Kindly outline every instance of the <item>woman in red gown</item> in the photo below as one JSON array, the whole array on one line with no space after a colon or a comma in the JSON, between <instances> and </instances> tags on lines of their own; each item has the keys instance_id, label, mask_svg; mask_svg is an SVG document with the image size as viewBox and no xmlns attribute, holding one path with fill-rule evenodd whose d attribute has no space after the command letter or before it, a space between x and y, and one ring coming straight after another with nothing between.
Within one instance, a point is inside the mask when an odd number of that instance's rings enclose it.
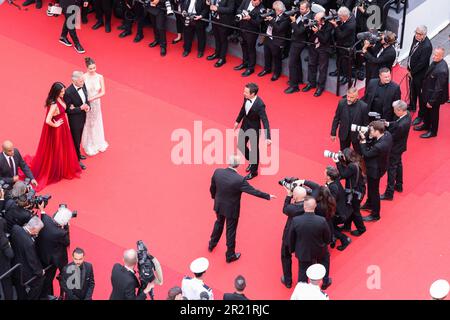
<instances>
[{"instance_id":1,"label":"woman in red gown","mask_svg":"<svg viewBox=\"0 0 450 320\"><path fill-rule=\"evenodd\" d=\"M38 191L42 189L47 185L57 182L62 179L71 179L76 177L80 177L81 170L73 142L66 114L66 106L63 99L65 92L65 86L61 82L57 82L52 85L46 101L46 116L36 154L32 161L30 166L35 178L39 182Z\"/></svg>"}]
</instances>

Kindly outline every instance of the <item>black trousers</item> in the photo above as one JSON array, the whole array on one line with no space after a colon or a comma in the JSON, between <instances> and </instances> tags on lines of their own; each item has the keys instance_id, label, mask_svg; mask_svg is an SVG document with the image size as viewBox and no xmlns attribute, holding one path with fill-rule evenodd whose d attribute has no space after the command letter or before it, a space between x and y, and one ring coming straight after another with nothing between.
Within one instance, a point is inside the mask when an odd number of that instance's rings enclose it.
<instances>
[{"instance_id":1,"label":"black trousers","mask_svg":"<svg viewBox=\"0 0 450 320\"><path fill-rule=\"evenodd\" d=\"M425 103L424 102L425 107L424 122L425 128L430 131L431 131L432 134L437 135L438 131L439 123L439 117L440 105L434 105L430 108L426 107Z\"/></svg>"},{"instance_id":2,"label":"black trousers","mask_svg":"<svg viewBox=\"0 0 450 320\"><path fill-rule=\"evenodd\" d=\"M292 253L291 253L289 244L288 244L283 241L282 243L281 250L281 259L283 274L284 280L286 284L292 284Z\"/></svg>"},{"instance_id":3,"label":"black trousers","mask_svg":"<svg viewBox=\"0 0 450 320\"><path fill-rule=\"evenodd\" d=\"M63 10L63 13L65 18L61 34L62 39L63 38L67 38L68 34L69 34L74 44L79 45L80 43L77 35L75 26L70 25L74 23L75 23L75 19L71 18L73 12L69 12Z\"/></svg>"},{"instance_id":4,"label":"black trousers","mask_svg":"<svg viewBox=\"0 0 450 320\"><path fill-rule=\"evenodd\" d=\"M344 228L349 229L351 229L352 221L357 229L357 230L362 232L366 230L366 228L364 224L360 210L361 200L358 200L355 194L352 200L352 213L348 220L344 223Z\"/></svg>"},{"instance_id":5,"label":"black trousers","mask_svg":"<svg viewBox=\"0 0 450 320\"><path fill-rule=\"evenodd\" d=\"M145 22L146 12L141 3L135 3L135 5L130 9L125 9L127 10L131 10L136 17L137 29L137 34L139 35L143 35L143 27ZM124 19L123 25L124 25L126 29L125 30L129 32L133 31L132 30L132 26L134 22L134 20L127 19L127 14Z\"/></svg>"},{"instance_id":6,"label":"black trousers","mask_svg":"<svg viewBox=\"0 0 450 320\"><path fill-rule=\"evenodd\" d=\"M292 87L298 87L303 82L302 60L301 55L303 51L306 47L306 44L292 43L291 48L289 52L288 64L289 70L289 85Z\"/></svg>"},{"instance_id":7,"label":"black trousers","mask_svg":"<svg viewBox=\"0 0 450 320\"><path fill-rule=\"evenodd\" d=\"M228 218L224 216L217 214L217 218L213 228L209 244L210 247L215 247L219 241L223 232L224 226L226 221L226 243L227 247L226 258L234 257L235 252L236 234L238 223L238 218Z\"/></svg>"},{"instance_id":8,"label":"black trousers","mask_svg":"<svg viewBox=\"0 0 450 320\"><path fill-rule=\"evenodd\" d=\"M239 131L238 142L238 147L240 151L244 154L246 160L250 162L250 173L257 173L259 164L259 130L254 130L256 134L256 139L249 139L254 136L248 133L253 133L253 130L251 130L246 133L242 130ZM247 148L250 143L251 149ZM256 164L255 162L256 159Z\"/></svg>"},{"instance_id":9,"label":"black trousers","mask_svg":"<svg viewBox=\"0 0 450 320\"><path fill-rule=\"evenodd\" d=\"M15 276L15 284L17 291L19 301L20 300L39 300L40 298L43 285L44 278L43 277L39 277L31 282L28 286L30 291L26 291L24 287L20 285L19 277ZM26 282L30 279L23 279L23 282Z\"/></svg>"},{"instance_id":10,"label":"black trousers","mask_svg":"<svg viewBox=\"0 0 450 320\"><path fill-rule=\"evenodd\" d=\"M347 221L343 221L340 217L335 215L333 218L332 223L333 224L332 233L335 238L340 240L341 244L343 244L347 242L347 236L342 233L338 228L338 225L342 223L344 223Z\"/></svg>"},{"instance_id":11,"label":"black trousers","mask_svg":"<svg viewBox=\"0 0 450 320\"><path fill-rule=\"evenodd\" d=\"M95 0L94 3L94 7L97 21L100 22L104 23L108 26L111 26L112 9L113 5L113 0ZM104 16L104 21L103 19Z\"/></svg>"},{"instance_id":12,"label":"black trousers","mask_svg":"<svg viewBox=\"0 0 450 320\"><path fill-rule=\"evenodd\" d=\"M54 295L53 284L54 279L56 275L57 268L56 266L52 266L47 270L46 271L44 276L42 289L41 294L41 298L45 298L49 295Z\"/></svg>"},{"instance_id":13,"label":"black trousers","mask_svg":"<svg viewBox=\"0 0 450 320\"><path fill-rule=\"evenodd\" d=\"M359 141L357 138L352 138L352 134L348 134L347 138L344 140L339 139L340 143L340 149L341 151L345 149L345 148L349 148L352 144L353 147L353 150L360 155L361 155L361 149Z\"/></svg>"},{"instance_id":14,"label":"black trousers","mask_svg":"<svg viewBox=\"0 0 450 320\"><path fill-rule=\"evenodd\" d=\"M266 36L264 43L264 70L271 72L272 70L272 63L273 65L273 71L274 75L279 76L282 70L282 58L283 48L276 44L273 40Z\"/></svg>"},{"instance_id":15,"label":"black trousers","mask_svg":"<svg viewBox=\"0 0 450 320\"><path fill-rule=\"evenodd\" d=\"M418 116L423 119L425 114L425 111L423 107L425 107L422 101L422 93L421 95L423 80L423 75L418 75L420 76L414 76L411 78L409 83L410 87L410 101L409 105L411 106L413 110L416 110L417 104L417 100L419 100L419 111Z\"/></svg>"},{"instance_id":16,"label":"black trousers","mask_svg":"<svg viewBox=\"0 0 450 320\"><path fill-rule=\"evenodd\" d=\"M330 260L330 256L328 250L327 251L322 257L318 257L312 261L299 261L299 265L298 280L300 282L308 282L308 278L306 274L307 269L312 265L316 263L320 263L321 264L325 267L326 271L325 277L323 279L323 283L329 283L330 279L329 278Z\"/></svg>"},{"instance_id":17,"label":"black trousers","mask_svg":"<svg viewBox=\"0 0 450 320\"><path fill-rule=\"evenodd\" d=\"M396 186L400 186L400 188L403 184L403 172L402 157L402 153L398 154L394 153L391 153L389 159L388 176L388 180L386 189L385 194L391 197L394 193L394 187Z\"/></svg>"},{"instance_id":18,"label":"black trousers","mask_svg":"<svg viewBox=\"0 0 450 320\"><path fill-rule=\"evenodd\" d=\"M372 210L372 215L376 217L380 217L380 195L379 190L380 178L375 178L367 177L367 186L368 196L367 200Z\"/></svg>"},{"instance_id":19,"label":"black trousers","mask_svg":"<svg viewBox=\"0 0 450 320\"><path fill-rule=\"evenodd\" d=\"M242 40L241 44L243 59L243 63L246 64L248 69L253 70L254 70L256 63L256 43L258 38L257 34L250 33L243 31L242 34Z\"/></svg>"},{"instance_id":20,"label":"black trousers","mask_svg":"<svg viewBox=\"0 0 450 320\"><path fill-rule=\"evenodd\" d=\"M165 12L158 8L154 8L155 10L150 11L149 14L152 26L153 26L154 35L155 41L157 41L160 45L160 46L165 48L167 47L166 34L166 21L167 17Z\"/></svg>"},{"instance_id":21,"label":"black trousers","mask_svg":"<svg viewBox=\"0 0 450 320\"><path fill-rule=\"evenodd\" d=\"M221 59L226 59L227 52L228 48L228 38L231 29L218 25L214 24L212 25L215 42L215 54ZM217 21L220 22L220 20Z\"/></svg>"},{"instance_id":22,"label":"black trousers","mask_svg":"<svg viewBox=\"0 0 450 320\"><path fill-rule=\"evenodd\" d=\"M308 70L308 81L310 85L314 87L318 86L319 88L324 89L327 77L329 58L329 53L328 49L318 48L317 49L311 45L308 49L309 53ZM319 71L319 76L317 81L317 74Z\"/></svg>"},{"instance_id":23,"label":"black trousers","mask_svg":"<svg viewBox=\"0 0 450 320\"><path fill-rule=\"evenodd\" d=\"M79 161L81 156L80 148L81 140L86 118L81 116L76 115L78 116L70 116L69 119L69 124L74 144Z\"/></svg>"},{"instance_id":24,"label":"black trousers","mask_svg":"<svg viewBox=\"0 0 450 320\"><path fill-rule=\"evenodd\" d=\"M342 49L337 49L337 61L341 77L346 77L350 79L351 77L351 71L349 75L349 68L350 60L349 60L347 51Z\"/></svg>"},{"instance_id":25,"label":"black trousers","mask_svg":"<svg viewBox=\"0 0 450 320\"><path fill-rule=\"evenodd\" d=\"M190 52L192 48L193 39L195 34L197 36L198 44L198 52L204 52L206 44L206 28L207 26L205 22L201 21L195 21L190 25L185 27L183 33L184 31L184 50L188 52Z\"/></svg>"},{"instance_id":26,"label":"black trousers","mask_svg":"<svg viewBox=\"0 0 450 320\"><path fill-rule=\"evenodd\" d=\"M182 34L184 29L184 21L183 17L179 14L175 13L176 23L176 32Z\"/></svg>"}]
</instances>

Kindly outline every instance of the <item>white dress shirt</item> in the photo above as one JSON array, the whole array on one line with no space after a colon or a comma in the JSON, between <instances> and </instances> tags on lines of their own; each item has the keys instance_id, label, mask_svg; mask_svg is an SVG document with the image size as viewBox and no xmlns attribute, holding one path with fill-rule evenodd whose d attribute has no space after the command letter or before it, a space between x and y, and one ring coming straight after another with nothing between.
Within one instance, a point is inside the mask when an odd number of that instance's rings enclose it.
<instances>
[{"instance_id":1,"label":"white dress shirt","mask_svg":"<svg viewBox=\"0 0 450 320\"><path fill-rule=\"evenodd\" d=\"M249 13L255 8L252 3L252 1L250 1L249 5L247 9L247 10Z\"/></svg>"},{"instance_id":2,"label":"white dress shirt","mask_svg":"<svg viewBox=\"0 0 450 320\"><path fill-rule=\"evenodd\" d=\"M83 103L83 104L87 104L86 103L87 100L82 87L78 87L74 85L74 86L77 91L77 92L81 99ZM80 89L80 90L77 89L81 88Z\"/></svg>"},{"instance_id":3,"label":"white dress shirt","mask_svg":"<svg viewBox=\"0 0 450 320\"><path fill-rule=\"evenodd\" d=\"M196 14L196 8L195 10L196 0L191 0L188 10L189 13L193 13Z\"/></svg>"},{"instance_id":4,"label":"white dress shirt","mask_svg":"<svg viewBox=\"0 0 450 320\"><path fill-rule=\"evenodd\" d=\"M246 100L245 106L245 110L247 116L249 112L257 97L256 95L253 99Z\"/></svg>"}]
</instances>

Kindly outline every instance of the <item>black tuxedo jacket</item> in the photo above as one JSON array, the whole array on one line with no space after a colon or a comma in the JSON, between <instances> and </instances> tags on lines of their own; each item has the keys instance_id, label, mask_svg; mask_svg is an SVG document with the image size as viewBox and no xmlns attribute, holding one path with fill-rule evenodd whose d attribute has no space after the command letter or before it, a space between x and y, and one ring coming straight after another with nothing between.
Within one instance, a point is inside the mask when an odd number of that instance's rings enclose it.
<instances>
[{"instance_id":1,"label":"black tuxedo jacket","mask_svg":"<svg viewBox=\"0 0 450 320\"><path fill-rule=\"evenodd\" d=\"M302 42L308 41L312 33L310 29L305 27L305 20L309 19L310 20L314 19L314 13L311 11L303 17L303 20L300 20L299 23L295 22L291 23L292 33L292 45L307 45Z\"/></svg>"},{"instance_id":2,"label":"black tuxedo jacket","mask_svg":"<svg viewBox=\"0 0 450 320\"><path fill-rule=\"evenodd\" d=\"M140 292L136 295L136 289L140 288L140 284L135 274L129 271L122 265L116 263L113 268L111 277L111 281L113 289L110 296L110 300L145 300L146 296L144 292Z\"/></svg>"},{"instance_id":3,"label":"black tuxedo jacket","mask_svg":"<svg viewBox=\"0 0 450 320\"><path fill-rule=\"evenodd\" d=\"M232 293L225 293L223 297L223 300L249 300L244 294Z\"/></svg>"},{"instance_id":4,"label":"black tuxedo jacket","mask_svg":"<svg viewBox=\"0 0 450 320\"><path fill-rule=\"evenodd\" d=\"M86 112L80 109L80 108L83 104L82 100L75 87L72 83L66 90L64 97L64 100L66 104L66 113L67 113L69 117L80 116L85 118L86 116ZM84 84L82 89L86 98L86 104L89 106L87 89L85 85ZM70 107L72 105L75 107L72 111Z\"/></svg>"},{"instance_id":5,"label":"black tuxedo jacket","mask_svg":"<svg viewBox=\"0 0 450 320\"><path fill-rule=\"evenodd\" d=\"M6 219L7 223L7 232L11 232L13 225L17 225L21 227L27 223L32 217L32 212L29 211L21 207L19 207L13 199L8 199L10 200L7 200L4 206L5 207L5 211L4 218Z\"/></svg>"},{"instance_id":6,"label":"black tuxedo jacket","mask_svg":"<svg viewBox=\"0 0 450 320\"><path fill-rule=\"evenodd\" d=\"M283 245L290 246L290 232L292 224L292 219L297 216L304 214L304 207L303 202L297 203L291 203L291 201L293 197L291 196L286 196L283 208L283 212L287 217L286 223L283 231L282 240Z\"/></svg>"},{"instance_id":7,"label":"black tuxedo jacket","mask_svg":"<svg viewBox=\"0 0 450 320\"><path fill-rule=\"evenodd\" d=\"M195 5L196 15L201 15L202 17L203 18L208 19L209 10L209 6L207 6L206 1L207 0L196 0L196 4ZM195 1L195 0L185 0L182 4L182 11L188 11L191 1ZM198 22L200 21L196 21L194 23Z\"/></svg>"},{"instance_id":8,"label":"black tuxedo jacket","mask_svg":"<svg viewBox=\"0 0 450 320\"><path fill-rule=\"evenodd\" d=\"M347 103L347 99L343 97L338 104L332 123L331 136L336 136L336 131L339 126L339 140L346 140L351 133L353 141L357 141L358 132L351 132L351 125L354 124L365 126L369 124L369 118L368 114L369 110L367 105L363 100L359 100L350 107L354 108L355 116L353 123L351 123L349 108L350 108Z\"/></svg>"},{"instance_id":9,"label":"black tuxedo jacket","mask_svg":"<svg viewBox=\"0 0 450 320\"><path fill-rule=\"evenodd\" d=\"M287 43L287 40L284 40L276 37L288 38L289 37L290 27L290 21L289 17L284 14L281 14L281 15L277 17L272 20L267 22L267 26L272 26L272 30L273 42L276 46L284 47ZM266 42L269 38L267 35L266 40ZM278 21L275 20L278 18Z\"/></svg>"},{"instance_id":10,"label":"black tuxedo jacket","mask_svg":"<svg viewBox=\"0 0 450 320\"><path fill-rule=\"evenodd\" d=\"M414 38L410 51L408 60L410 61L408 69L413 77L423 78L428 68L430 60L432 53L432 46L431 42L427 36L418 46L416 50L413 53L412 51L417 42L418 41Z\"/></svg>"},{"instance_id":11,"label":"black tuxedo jacket","mask_svg":"<svg viewBox=\"0 0 450 320\"><path fill-rule=\"evenodd\" d=\"M222 23L228 24L229 25L233 25L234 19L235 4L235 0L216 0L216 5L218 6L217 13L218 18L213 18L213 20L217 20Z\"/></svg>"},{"instance_id":12,"label":"black tuxedo jacket","mask_svg":"<svg viewBox=\"0 0 450 320\"><path fill-rule=\"evenodd\" d=\"M74 262L72 262L65 267L61 273L61 278L60 285L64 293L64 300L92 300L93 293L95 286L95 281L94 277L93 266L88 262L83 262L81 269L80 289L69 289L67 284L70 283L70 278L74 273L73 269L77 267Z\"/></svg>"},{"instance_id":13,"label":"black tuxedo jacket","mask_svg":"<svg viewBox=\"0 0 450 320\"><path fill-rule=\"evenodd\" d=\"M441 60L440 62L436 63L431 63L424 77L422 88L422 95L424 103L428 103L433 106L435 106L446 103L449 98L448 82L449 76L449 71L448 66L445 60Z\"/></svg>"},{"instance_id":14,"label":"black tuxedo jacket","mask_svg":"<svg viewBox=\"0 0 450 320\"><path fill-rule=\"evenodd\" d=\"M378 58L377 55L383 46L379 43L374 46L375 47L369 49L364 55L366 62L366 78L371 79L378 78L379 74L379 70L384 67L385 67L391 70L396 58L396 53L395 48L391 45L384 49L380 56Z\"/></svg>"},{"instance_id":15,"label":"black tuxedo jacket","mask_svg":"<svg viewBox=\"0 0 450 320\"><path fill-rule=\"evenodd\" d=\"M295 251L296 257L303 262L311 262L324 256L328 251L328 245L331 240L331 234L329 226L325 218L311 213L306 213L304 214L293 218L291 233L290 238L291 252Z\"/></svg>"},{"instance_id":16,"label":"black tuxedo jacket","mask_svg":"<svg viewBox=\"0 0 450 320\"><path fill-rule=\"evenodd\" d=\"M211 180L210 192L213 200L214 198L214 211L218 214L230 218L238 218L240 213L240 204L242 192L244 192L265 199L270 200L270 195L264 192L258 190L251 186L245 178L237 173L236 171L230 168L224 169L220 168L215 170Z\"/></svg>"},{"instance_id":17,"label":"black tuxedo jacket","mask_svg":"<svg viewBox=\"0 0 450 320\"><path fill-rule=\"evenodd\" d=\"M43 275L43 270L41 262L39 258L36 250L35 243L32 238L24 228L15 224L12 228L10 237L11 245L13 249L15 256L13 260L15 264L19 263L22 264L23 283L35 276L42 277Z\"/></svg>"},{"instance_id":18,"label":"black tuxedo jacket","mask_svg":"<svg viewBox=\"0 0 450 320\"><path fill-rule=\"evenodd\" d=\"M370 143L361 144L361 151L363 155L366 164L367 176L376 179L381 178L385 173L387 169L388 165L388 160L392 146L392 136L387 130L384 135L377 141L375 140Z\"/></svg>"},{"instance_id":19,"label":"black tuxedo jacket","mask_svg":"<svg viewBox=\"0 0 450 320\"><path fill-rule=\"evenodd\" d=\"M242 122L241 129L245 131L249 129L255 129L258 135L261 128L261 121L263 122L266 139L270 139L271 138L269 121L267 117L265 104L258 95L247 115L245 111L245 105L246 101L244 98L244 101L236 121L238 123Z\"/></svg>"},{"instance_id":20,"label":"black tuxedo jacket","mask_svg":"<svg viewBox=\"0 0 450 320\"><path fill-rule=\"evenodd\" d=\"M13 179L14 175L18 175L18 171L19 167L22 170L26 177L32 180L34 177L32 172L29 167L23 159L20 153L17 149L14 149L14 154L13 159L15 164L16 170L15 174L12 173L10 166L3 153L4 152L0 152L0 180L4 180L9 185L11 189L14 183Z\"/></svg>"},{"instance_id":21,"label":"black tuxedo jacket","mask_svg":"<svg viewBox=\"0 0 450 320\"><path fill-rule=\"evenodd\" d=\"M410 129L411 125L412 118L409 112L405 116L400 119L389 123L388 130L392 134L393 144L391 151L391 153L396 154L400 154L407 150L407 142Z\"/></svg>"},{"instance_id":22,"label":"black tuxedo jacket","mask_svg":"<svg viewBox=\"0 0 450 320\"><path fill-rule=\"evenodd\" d=\"M44 267L46 267L51 264L61 270L68 262L67 248L70 244L70 237L68 227L63 229L51 218L45 214L42 214L41 217L44 227L39 234L39 236L36 241L36 245L39 256Z\"/></svg>"},{"instance_id":23,"label":"black tuxedo jacket","mask_svg":"<svg viewBox=\"0 0 450 320\"><path fill-rule=\"evenodd\" d=\"M319 48L315 49L320 51L324 50L330 52L330 47L332 40L331 40L333 28L331 24L327 22L325 22L325 23L317 33L311 32L311 34L309 40L310 42L315 43L316 38L317 38L320 44ZM315 46L311 44L310 48L315 48Z\"/></svg>"},{"instance_id":24,"label":"black tuxedo jacket","mask_svg":"<svg viewBox=\"0 0 450 320\"><path fill-rule=\"evenodd\" d=\"M263 20L260 16L260 14L264 9L264 5L263 7L262 2L260 5L256 7L249 13L251 18L250 20L241 20L239 23L239 27L245 30L250 30L255 32L259 32L261 28L261 24ZM252 0L244 0L238 8L237 10L237 14L241 14L243 10L247 10L248 7L251 1Z\"/></svg>"},{"instance_id":25,"label":"black tuxedo jacket","mask_svg":"<svg viewBox=\"0 0 450 320\"><path fill-rule=\"evenodd\" d=\"M334 29L334 35L335 37L336 45L346 47L351 47L355 43L356 31L356 21L355 16L351 15L347 22L335 28Z\"/></svg>"},{"instance_id":26,"label":"black tuxedo jacket","mask_svg":"<svg viewBox=\"0 0 450 320\"><path fill-rule=\"evenodd\" d=\"M399 86L396 82L391 81L387 86L386 94L385 94L382 105L383 105L383 109L382 118L388 121L393 121L394 115L392 104L395 101L401 99L401 91ZM367 103L369 111L372 110L372 104L374 100L379 82L379 78L370 80L366 89L365 94L363 100Z\"/></svg>"}]
</instances>

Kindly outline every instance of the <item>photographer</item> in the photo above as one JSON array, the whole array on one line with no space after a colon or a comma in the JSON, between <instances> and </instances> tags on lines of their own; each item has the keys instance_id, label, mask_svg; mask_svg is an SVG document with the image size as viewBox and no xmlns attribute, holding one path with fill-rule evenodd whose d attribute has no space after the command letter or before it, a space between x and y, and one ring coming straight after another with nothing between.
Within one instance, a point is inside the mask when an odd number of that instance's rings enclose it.
<instances>
[{"instance_id":1,"label":"photographer","mask_svg":"<svg viewBox=\"0 0 450 320\"><path fill-rule=\"evenodd\" d=\"M114 0L94 0L94 7L97 21L91 29L96 30L103 26L105 26L105 30L106 34L111 32L111 24L112 12L113 4Z\"/></svg>"},{"instance_id":2,"label":"photographer","mask_svg":"<svg viewBox=\"0 0 450 320\"><path fill-rule=\"evenodd\" d=\"M6 200L4 206L5 214L4 212L4 217L7 222L7 232L10 233L14 225L17 225L21 227L27 223L31 219L34 214L31 210L27 195L28 191L27 185L23 182L19 181L14 184L13 188L10 193L10 199Z\"/></svg>"},{"instance_id":3,"label":"photographer","mask_svg":"<svg viewBox=\"0 0 450 320\"><path fill-rule=\"evenodd\" d=\"M211 55L207 57L207 60L211 60L218 59L218 61L213 65L216 67L220 67L226 63L226 56L228 48L228 37L231 31L231 29L227 27L213 23L212 26L214 35L215 43L215 52ZM207 3L210 7L212 21L222 24L231 25L233 24L234 14L235 0L207 0Z\"/></svg>"},{"instance_id":4,"label":"photographer","mask_svg":"<svg viewBox=\"0 0 450 320\"><path fill-rule=\"evenodd\" d=\"M341 179L345 179L345 183L346 201L349 202L349 196L351 199L352 212L350 216L344 224L342 231L350 232L354 236L361 236L366 230L360 211L361 203L365 193L365 173L362 164L362 160L358 154L353 150L349 148L345 148L342 152L342 156L337 159L336 165L340 175ZM357 229L358 230L351 231L351 227L352 221Z\"/></svg>"},{"instance_id":5,"label":"photographer","mask_svg":"<svg viewBox=\"0 0 450 320\"><path fill-rule=\"evenodd\" d=\"M9 185L9 189L11 189L15 182L19 181L19 168L21 169L27 178L31 180L32 186L33 184L36 188L38 185L37 181L34 178L33 174L26 162L23 159L19 151L14 146L12 142L7 140L2 143L2 155L0 155L0 180L2 180Z\"/></svg>"},{"instance_id":6,"label":"photographer","mask_svg":"<svg viewBox=\"0 0 450 320\"><path fill-rule=\"evenodd\" d=\"M385 124L381 121L374 121L369 124L369 135L370 141L367 141L366 135L360 131L360 140L362 154L366 164L367 176L368 196L366 202L361 209L364 210L371 211L370 215L363 218L364 221L378 221L380 218L380 201L379 186L380 180L387 170L389 154L392 147L392 137L390 133L385 131Z\"/></svg>"},{"instance_id":7,"label":"photographer","mask_svg":"<svg viewBox=\"0 0 450 320\"><path fill-rule=\"evenodd\" d=\"M147 9L149 13L150 18L154 33L154 41L148 45L150 47L154 47L160 44L160 55L165 56L167 52L166 30L167 12L165 2L165 0L154 0L150 2L150 6Z\"/></svg>"},{"instance_id":8,"label":"photographer","mask_svg":"<svg viewBox=\"0 0 450 320\"><path fill-rule=\"evenodd\" d=\"M283 208L283 212L287 217L286 223L284 228L282 237L281 258L283 272L283 276L280 281L288 288L291 288L292 284L292 251L291 253L289 234L291 228L292 222L293 217L301 215L304 213L303 201L307 194L306 190L302 187L298 186L293 189L286 188L287 192Z\"/></svg>"},{"instance_id":9,"label":"photographer","mask_svg":"<svg viewBox=\"0 0 450 320\"><path fill-rule=\"evenodd\" d=\"M45 299L49 296L54 296L53 285L53 281L55 277L57 269L61 272L64 266L66 266L68 262L67 249L70 244L69 222L72 217L72 212L64 206L60 206L53 219L47 215L45 211L41 210L41 219L44 225L44 227L40 233L36 243L37 250L42 264L45 268L51 265L51 266L46 272L44 280L44 284L42 289L41 298Z\"/></svg>"},{"instance_id":10,"label":"photographer","mask_svg":"<svg viewBox=\"0 0 450 320\"><path fill-rule=\"evenodd\" d=\"M280 1L275 1L273 4L274 15L270 15L264 18L264 20L268 25L264 42L264 69L257 75L261 77L272 72L272 62L273 64L273 76L271 77L271 81L276 81L280 77L282 69L282 57L283 49L286 45L288 41L276 37L286 38L290 28L288 17L284 13L286 10L284 3Z\"/></svg>"},{"instance_id":11,"label":"photographer","mask_svg":"<svg viewBox=\"0 0 450 320\"><path fill-rule=\"evenodd\" d=\"M85 261L85 253L83 249L76 247L72 254L73 262L64 267L60 275L60 286L63 293L63 300L92 300L92 297L95 286L93 267L91 263ZM79 284L79 286L73 284L73 279L72 277L74 274L80 278L75 279L75 284Z\"/></svg>"},{"instance_id":12,"label":"photographer","mask_svg":"<svg viewBox=\"0 0 450 320\"><path fill-rule=\"evenodd\" d=\"M111 278L112 288L112 292L109 299L112 300L145 300L147 295L154 288L155 284L154 282L149 282L145 288L141 288L141 284L135 274L135 270L134 269L138 261L136 249L129 249L124 252L123 258L124 264L123 266L117 263L113 267ZM137 293L135 289L139 289Z\"/></svg>"},{"instance_id":13,"label":"photographer","mask_svg":"<svg viewBox=\"0 0 450 320\"><path fill-rule=\"evenodd\" d=\"M341 6L338 11L338 20L334 19L330 20L330 23L334 28L335 45L341 47L349 48L353 47L355 42L356 28L356 22L355 18L347 7ZM349 65L350 63L348 51L344 49L338 48L337 51L337 67L339 68L339 72L342 77L339 82L341 85L345 84L350 81L352 76L351 73L349 75ZM338 70L330 73L330 76L338 76Z\"/></svg>"},{"instance_id":14,"label":"photographer","mask_svg":"<svg viewBox=\"0 0 450 320\"><path fill-rule=\"evenodd\" d=\"M11 261L14 257L14 253L12 249L9 241L6 235L7 227L7 223L0 213L0 275L1 275L8 271L11 267ZM0 283L0 292L4 295L0 294L0 300L12 300L13 296L13 289L11 277L3 279ZM4 191L0 186L0 212L2 212L4 204Z\"/></svg>"},{"instance_id":15,"label":"photographer","mask_svg":"<svg viewBox=\"0 0 450 320\"><path fill-rule=\"evenodd\" d=\"M407 105L404 101L398 100L392 104L397 120L390 122L385 122L385 124L391 134L392 134L393 144L389 158L388 179L386 190L380 197L381 200L393 200L394 191L403 192L403 174L402 155L407 149L407 142L412 119L411 116L407 110Z\"/></svg>"},{"instance_id":16,"label":"photographer","mask_svg":"<svg viewBox=\"0 0 450 320\"><path fill-rule=\"evenodd\" d=\"M367 87L371 79L376 79L379 73L382 68L387 68L391 71L396 58L396 51L394 45L396 41L396 34L390 31L386 31L381 34L379 43L372 45L368 40L364 40L364 44L362 50L363 56L366 61L366 87Z\"/></svg>"},{"instance_id":17,"label":"photographer","mask_svg":"<svg viewBox=\"0 0 450 320\"><path fill-rule=\"evenodd\" d=\"M326 13L320 12L315 15L315 24L310 27L312 31L309 41L310 42L314 43L314 45L310 45L308 50L309 54L308 69L308 84L301 91L306 92L313 88L317 88L314 94L315 97L319 97L323 92L327 77L329 58L331 50L330 48L332 27L324 18ZM319 69L319 76L317 81L317 72Z\"/></svg>"},{"instance_id":18,"label":"photographer","mask_svg":"<svg viewBox=\"0 0 450 320\"><path fill-rule=\"evenodd\" d=\"M183 46L184 50L182 55L185 57L189 55L191 51L194 35L197 35L198 45L198 58L203 57L206 44L206 31L207 23L200 19L207 19L209 14L209 8L206 3L206 0L186 0L182 5L182 10L185 15L184 40L184 44Z\"/></svg>"},{"instance_id":19,"label":"photographer","mask_svg":"<svg viewBox=\"0 0 450 320\"><path fill-rule=\"evenodd\" d=\"M332 124L331 133L331 139L334 143L336 139L336 132L339 126L339 132L340 150L344 150L352 145L354 150L359 154L361 154L358 136L358 132L351 132L351 125L355 124L359 126L365 126L369 123L368 110L367 104L363 101L359 100L358 91L356 88L352 87L347 92L346 98L341 99L338 104Z\"/></svg>"},{"instance_id":20,"label":"photographer","mask_svg":"<svg viewBox=\"0 0 450 320\"><path fill-rule=\"evenodd\" d=\"M307 42L310 35L310 29L305 27L306 22L313 19L314 15L311 10L311 4L307 1L302 1L299 6L299 14L297 14L290 16L292 32L291 41L292 39L288 62L289 68L289 87L284 91L287 95L295 92L299 92L299 84L303 84L302 58L301 56L303 51L307 46L305 42Z\"/></svg>"},{"instance_id":21,"label":"photographer","mask_svg":"<svg viewBox=\"0 0 450 320\"><path fill-rule=\"evenodd\" d=\"M243 62L234 68L234 70L239 70L246 69L242 74L243 77L247 77L254 73L256 62L256 44L258 37L258 32L260 32L262 19L260 13L265 9L261 3L261 0L243 0L237 11L236 19L238 19L238 26L241 30L242 39L241 43ZM247 30L251 32L246 32Z\"/></svg>"},{"instance_id":22,"label":"photographer","mask_svg":"<svg viewBox=\"0 0 450 320\"><path fill-rule=\"evenodd\" d=\"M126 37L132 34L132 26L135 20L136 21L137 27L137 32L133 42L137 43L141 41L144 37L143 33L143 29L145 21L146 13L147 13L142 2L138 0L124 0L125 4L125 10L123 23L121 27L119 27L122 31L119 35L120 39Z\"/></svg>"}]
</instances>

